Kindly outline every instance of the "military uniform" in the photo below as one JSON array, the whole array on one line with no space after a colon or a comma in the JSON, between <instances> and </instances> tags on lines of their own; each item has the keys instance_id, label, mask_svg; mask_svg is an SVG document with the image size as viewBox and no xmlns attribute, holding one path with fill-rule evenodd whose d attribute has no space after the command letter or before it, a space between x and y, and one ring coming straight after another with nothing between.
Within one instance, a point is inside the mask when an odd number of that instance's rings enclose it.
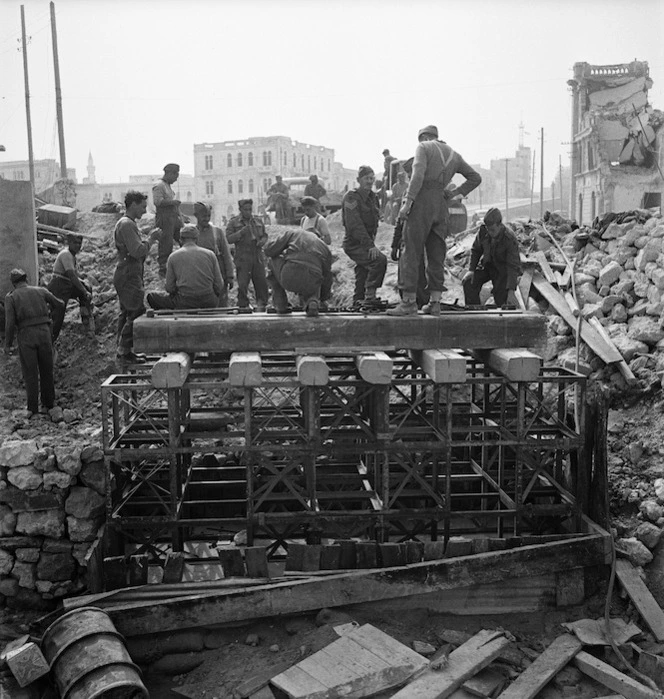
<instances>
[{"instance_id":1,"label":"military uniform","mask_svg":"<svg viewBox=\"0 0 664 699\"><path fill-rule=\"evenodd\" d=\"M310 196L318 200L325 196L326 192L325 188L318 182L311 182L305 186L304 196Z\"/></svg>"},{"instance_id":2,"label":"military uniform","mask_svg":"<svg viewBox=\"0 0 664 699\"><path fill-rule=\"evenodd\" d=\"M448 205L443 192L456 173L462 174L467 180L457 188L457 193L465 195L481 184L481 176L465 162L463 158L443 141L431 140L418 143L413 164L413 171L405 198L414 201L404 228L404 249L399 261L400 286L404 293L415 294L418 284L418 272L426 248L428 287L430 291L442 292L444 284L444 263L446 252L445 238L448 234L449 218Z\"/></svg>"},{"instance_id":3,"label":"military uniform","mask_svg":"<svg viewBox=\"0 0 664 699\"><path fill-rule=\"evenodd\" d=\"M118 259L113 281L117 292L120 306L120 312L117 329L119 354L126 355L132 351L133 345L133 321L145 312L143 275L145 259L149 251L149 244L142 241L137 225L133 219L124 215L116 224L114 231L114 238Z\"/></svg>"},{"instance_id":4,"label":"military uniform","mask_svg":"<svg viewBox=\"0 0 664 699\"><path fill-rule=\"evenodd\" d=\"M268 288L265 269L265 259L263 247L267 240L267 234L263 222L258 218L254 216L247 220L240 214L231 218L226 229L226 240L235 246L233 255L236 269L238 288L238 306L245 308L249 306L248 289L250 281L253 282L257 306L266 307L268 298Z\"/></svg>"},{"instance_id":5,"label":"military uniform","mask_svg":"<svg viewBox=\"0 0 664 699\"><path fill-rule=\"evenodd\" d=\"M473 277L464 281L463 286L466 305L480 305L480 290L485 283L491 280L493 287L492 292L496 305L501 306L507 302L508 291L516 289L519 275L521 271L519 247L518 241L515 235L503 225L497 237L491 238L486 226L482 224L471 248L469 270L473 273Z\"/></svg>"},{"instance_id":6,"label":"military uniform","mask_svg":"<svg viewBox=\"0 0 664 699\"><path fill-rule=\"evenodd\" d=\"M53 342L57 341L63 324L68 303L73 297L79 300L82 321L88 323L92 313L89 293L78 276L75 255L67 248L59 252L54 265L52 278L47 287L50 292L63 301L63 307L53 311L53 321L52 334ZM67 271L73 271L75 282L67 275Z\"/></svg>"},{"instance_id":7,"label":"military uniform","mask_svg":"<svg viewBox=\"0 0 664 699\"><path fill-rule=\"evenodd\" d=\"M18 349L22 373L27 396L27 410L36 414L39 409L39 394L41 388L41 403L47 409L54 408L55 396L53 369L53 356L49 309L55 312L64 306L63 302L45 288L22 284L5 296L5 346L7 350L11 349L16 329L18 330Z\"/></svg>"},{"instance_id":8,"label":"military uniform","mask_svg":"<svg viewBox=\"0 0 664 699\"><path fill-rule=\"evenodd\" d=\"M174 240L179 242L179 233L182 224L179 211L179 205L175 203L175 195L171 186L165 180L161 179L152 186L154 204L156 209L156 216L155 225L161 229L162 233L159 239L158 250L158 260L160 272L165 273L168 258L173 249Z\"/></svg>"},{"instance_id":9,"label":"military uniform","mask_svg":"<svg viewBox=\"0 0 664 699\"><path fill-rule=\"evenodd\" d=\"M332 282L331 263L332 259L330 249L314 232L294 229L286 232L277 238L267 243L265 249L270 270L268 279L273 290L274 303L278 311L284 311L287 306L286 290L301 295L308 310L312 302L326 302L330 295Z\"/></svg>"},{"instance_id":10,"label":"military uniform","mask_svg":"<svg viewBox=\"0 0 664 699\"><path fill-rule=\"evenodd\" d=\"M218 227L208 224L205 228L201 229L200 225L197 226L199 231L198 246L212 251L216 256L218 261L224 284L219 299L219 306L224 307L228 305L228 288L234 282L235 272L229 245L222 230Z\"/></svg>"},{"instance_id":11,"label":"military uniform","mask_svg":"<svg viewBox=\"0 0 664 699\"><path fill-rule=\"evenodd\" d=\"M381 251L373 261L369 257L369 250L375 246L375 241L379 220L379 211L377 195L371 190L356 189L349 192L344 196L342 207L342 221L345 231L343 246L344 251L355 263L355 286L353 300L358 301L366 298L366 290L379 288L383 282L387 265L387 258Z\"/></svg>"}]
</instances>

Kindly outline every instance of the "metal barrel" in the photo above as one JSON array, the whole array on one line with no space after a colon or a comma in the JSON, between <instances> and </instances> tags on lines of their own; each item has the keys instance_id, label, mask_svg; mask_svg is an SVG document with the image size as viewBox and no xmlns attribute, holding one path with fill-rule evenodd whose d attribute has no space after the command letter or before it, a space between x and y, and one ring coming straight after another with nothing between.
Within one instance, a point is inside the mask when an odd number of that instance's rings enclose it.
<instances>
[{"instance_id":1,"label":"metal barrel","mask_svg":"<svg viewBox=\"0 0 664 699\"><path fill-rule=\"evenodd\" d=\"M120 696L135 699L148 699L149 695L142 681L139 668L133 663L122 638L105 612L95 607L83 607L66 613L49 626L42 639L42 651L52 671L62 699L109 699Z\"/></svg>"}]
</instances>

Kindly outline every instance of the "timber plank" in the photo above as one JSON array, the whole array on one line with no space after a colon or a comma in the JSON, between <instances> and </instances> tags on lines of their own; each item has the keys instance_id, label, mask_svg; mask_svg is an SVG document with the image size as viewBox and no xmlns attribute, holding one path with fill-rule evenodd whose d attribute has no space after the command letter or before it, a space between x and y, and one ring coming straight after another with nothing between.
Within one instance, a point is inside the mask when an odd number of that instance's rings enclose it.
<instances>
[{"instance_id":1,"label":"timber plank","mask_svg":"<svg viewBox=\"0 0 664 699\"><path fill-rule=\"evenodd\" d=\"M329 367L322 356L306 355L296 357L296 368L298 380L302 385L309 386L317 386L326 385L329 381Z\"/></svg>"},{"instance_id":2,"label":"timber plank","mask_svg":"<svg viewBox=\"0 0 664 699\"><path fill-rule=\"evenodd\" d=\"M390 666L405 665L412 665L415 670L425 666L429 663L426 658L370 624L364 624L345 636L383 660Z\"/></svg>"},{"instance_id":3,"label":"timber plank","mask_svg":"<svg viewBox=\"0 0 664 699\"><path fill-rule=\"evenodd\" d=\"M443 699L449 696L463 684L468 679L492 662L510 642L501 632L482 630L448 656L448 662L446 666L437 671L428 670L394 695L393 699Z\"/></svg>"},{"instance_id":4,"label":"timber plank","mask_svg":"<svg viewBox=\"0 0 664 699\"><path fill-rule=\"evenodd\" d=\"M362 379L368 383L383 385L390 385L392 378L393 361L385 352L375 352L375 353L359 355L356 359L356 365L358 372Z\"/></svg>"},{"instance_id":5,"label":"timber plank","mask_svg":"<svg viewBox=\"0 0 664 699\"><path fill-rule=\"evenodd\" d=\"M273 678L270 682L276 687L280 689L284 692L292 699L298 698L317 699L323 699L327 696L329 688L303 670L297 665L294 666Z\"/></svg>"},{"instance_id":6,"label":"timber plank","mask_svg":"<svg viewBox=\"0 0 664 699\"><path fill-rule=\"evenodd\" d=\"M532 284L533 274L533 270L530 268L526 268L520 278L518 285L523 301L527 307L528 303L528 299L530 295L530 289Z\"/></svg>"},{"instance_id":7,"label":"timber plank","mask_svg":"<svg viewBox=\"0 0 664 699\"><path fill-rule=\"evenodd\" d=\"M533 284L551 306L570 326L576 334L578 321L563 296L539 274L534 274L533 279ZM623 357L614 345L609 345L605 340L587 321L583 320L581 324L581 337L588 346L607 364L623 361Z\"/></svg>"},{"instance_id":8,"label":"timber plank","mask_svg":"<svg viewBox=\"0 0 664 699\"><path fill-rule=\"evenodd\" d=\"M535 354L523 348L501 348L492 350L487 353L481 352L477 354L483 355L486 354L485 362L490 368L504 376L511 381L518 382L520 381L531 382L536 380L540 374L542 363L542 358Z\"/></svg>"},{"instance_id":9,"label":"timber plank","mask_svg":"<svg viewBox=\"0 0 664 699\"><path fill-rule=\"evenodd\" d=\"M259 352L237 352L231 355L229 363L229 382L231 386L236 386L240 387L249 386L251 387L260 386L262 382L262 364Z\"/></svg>"},{"instance_id":10,"label":"timber plank","mask_svg":"<svg viewBox=\"0 0 664 699\"><path fill-rule=\"evenodd\" d=\"M451 311L438 317L428 316L391 317L386 315L336 314L318 318L288 317L266 314L254 318L250 315L224 316L141 317L134 322L134 343L137 351L156 352L203 352L290 351L326 347L374 348L421 349L473 349L507 347L536 346L546 338L546 321L542 315L517 311L487 310L483 311Z\"/></svg>"},{"instance_id":11,"label":"timber plank","mask_svg":"<svg viewBox=\"0 0 664 699\"><path fill-rule=\"evenodd\" d=\"M603 684L607 687L619 693L627 699L661 699L662 695L628 676L584 651L580 651L576 656L573 661L577 668L587 675Z\"/></svg>"},{"instance_id":12,"label":"timber plank","mask_svg":"<svg viewBox=\"0 0 664 699\"><path fill-rule=\"evenodd\" d=\"M534 257L537 261L539 265L543 275L548 283L553 284L558 282L557 278L552 269L543 251L538 251L534 253Z\"/></svg>"},{"instance_id":13,"label":"timber plank","mask_svg":"<svg viewBox=\"0 0 664 699\"><path fill-rule=\"evenodd\" d=\"M151 373L152 384L157 388L179 388L183 386L188 377L192 363L190 355L183 352L171 353L166 356L159 359L152 368Z\"/></svg>"},{"instance_id":14,"label":"timber plank","mask_svg":"<svg viewBox=\"0 0 664 699\"><path fill-rule=\"evenodd\" d=\"M424 370L427 375L433 382L438 384L453 383L466 383L466 368L467 359L457 351L451 350L413 350L410 357Z\"/></svg>"},{"instance_id":15,"label":"timber plank","mask_svg":"<svg viewBox=\"0 0 664 699\"><path fill-rule=\"evenodd\" d=\"M542 575L581 566L604 564L604 535L595 534L538 546L528 546L500 551L492 551L467 557L417 563L402 567L350 572L224 591L217 594L195 595L141 605L107 607L108 612L120 633L127 636L234 621L259 618L384 599L391 599L494 582L511 578Z\"/></svg>"},{"instance_id":16,"label":"timber plank","mask_svg":"<svg viewBox=\"0 0 664 699\"><path fill-rule=\"evenodd\" d=\"M652 632L658 642L664 641L664 612L654 598L636 570L629 561L622 559L616 559L616 574L621 584L639 612L641 616Z\"/></svg>"},{"instance_id":17,"label":"timber plank","mask_svg":"<svg viewBox=\"0 0 664 699\"><path fill-rule=\"evenodd\" d=\"M555 639L515 680L507 689L500 694L498 699L533 699L537 694L582 648L582 644L574 635L564 634Z\"/></svg>"}]
</instances>

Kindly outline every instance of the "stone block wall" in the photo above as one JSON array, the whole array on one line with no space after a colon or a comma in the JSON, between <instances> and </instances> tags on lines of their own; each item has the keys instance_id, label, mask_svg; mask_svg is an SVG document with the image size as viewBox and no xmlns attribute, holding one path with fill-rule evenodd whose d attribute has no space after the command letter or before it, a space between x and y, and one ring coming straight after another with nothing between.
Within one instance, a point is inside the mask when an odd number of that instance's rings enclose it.
<instances>
[{"instance_id":1,"label":"stone block wall","mask_svg":"<svg viewBox=\"0 0 664 699\"><path fill-rule=\"evenodd\" d=\"M107 468L102 450L96 446L51 444L39 439L7 439L0 446L0 604L17 608L24 607L49 608L57 599L83 590L86 586L86 555L94 542L105 515Z\"/></svg>"}]
</instances>

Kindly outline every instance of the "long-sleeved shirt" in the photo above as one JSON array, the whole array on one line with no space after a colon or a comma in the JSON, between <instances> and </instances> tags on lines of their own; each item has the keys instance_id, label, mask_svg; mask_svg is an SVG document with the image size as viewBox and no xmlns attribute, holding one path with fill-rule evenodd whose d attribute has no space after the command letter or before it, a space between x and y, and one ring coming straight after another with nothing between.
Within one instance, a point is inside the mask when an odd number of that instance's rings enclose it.
<instances>
[{"instance_id":1,"label":"long-sleeved shirt","mask_svg":"<svg viewBox=\"0 0 664 699\"><path fill-rule=\"evenodd\" d=\"M441 141L432 140L420 142L417 147L414 157L412 175L406 195L408 200L415 200L422 187L434 186L443 190L457 173L463 175L467 180L457 188L457 193L465 196L481 184L481 177L465 160L448 145Z\"/></svg>"},{"instance_id":2,"label":"long-sleeved shirt","mask_svg":"<svg viewBox=\"0 0 664 699\"><path fill-rule=\"evenodd\" d=\"M230 250L229 245L223 232L220 228L208 224L205 228L201 229L198 225L199 234L198 241L198 246L212 251L216 255L224 282L227 283L234 281L234 267Z\"/></svg>"},{"instance_id":3,"label":"long-sleeved shirt","mask_svg":"<svg viewBox=\"0 0 664 699\"><path fill-rule=\"evenodd\" d=\"M514 234L503 225L497 237L492 238L484 224L482 224L471 247L469 270L473 273L481 263L485 269L492 266L496 269L506 271L506 288L512 290L516 289L519 275L521 271L520 257L518 240Z\"/></svg>"},{"instance_id":4,"label":"long-sleeved shirt","mask_svg":"<svg viewBox=\"0 0 664 699\"><path fill-rule=\"evenodd\" d=\"M318 200L326 194L325 188L318 182L311 182L305 186L304 196L309 196L313 197Z\"/></svg>"},{"instance_id":5,"label":"long-sleeved shirt","mask_svg":"<svg viewBox=\"0 0 664 699\"><path fill-rule=\"evenodd\" d=\"M345 230L343 249L356 249L361 248L368 249L373 247L379 221L379 208L377 196L375 192L358 188L347 193L344 197L342 207L342 220Z\"/></svg>"},{"instance_id":6,"label":"long-sleeved shirt","mask_svg":"<svg viewBox=\"0 0 664 699\"><path fill-rule=\"evenodd\" d=\"M131 260L143 262L149 251L149 247L148 243L142 241L136 222L129 217L123 216L116 224L114 231L114 239L118 257L118 266Z\"/></svg>"},{"instance_id":7,"label":"long-sleeved shirt","mask_svg":"<svg viewBox=\"0 0 664 699\"><path fill-rule=\"evenodd\" d=\"M152 187L154 205L157 210L162 209L173 209L178 206L175 203L175 195L171 186L165 180L160 179Z\"/></svg>"},{"instance_id":8,"label":"long-sleeved shirt","mask_svg":"<svg viewBox=\"0 0 664 699\"><path fill-rule=\"evenodd\" d=\"M314 233L310 231L291 229L274 239L269 241L265 246L265 252L267 256L272 257L282 256L286 261L303 265L311 270L324 276L330 273L332 258L329 247Z\"/></svg>"},{"instance_id":9,"label":"long-sleeved shirt","mask_svg":"<svg viewBox=\"0 0 664 699\"><path fill-rule=\"evenodd\" d=\"M252 259L258 250L262 248L267 241L267 235L264 223L254 216L248 219L244 219L240 214L231 218L226 229L226 234L227 242L235 245L235 256L236 260L245 260Z\"/></svg>"},{"instance_id":10,"label":"long-sleeved shirt","mask_svg":"<svg viewBox=\"0 0 664 699\"><path fill-rule=\"evenodd\" d=\"M223 283L217 258L212 251L198 246L194 243L185 243L182 247L172 253L168 258L165 288L169 294L178 294L189 298L196 297L203 297L213 293L216 297L222 293Z\"/></svg>"},{"instance_id":11,"label":"long-sleeved shirt","mask_svg":"<svg viewBox=\"0 0 664 699\"><path fill-rule=\"evenodd\" d=\"M26 284L21 284L5 296L5 348L11 348L16 330L32 326L50 323L49 306L52 310L64 306L63 302L44 287L30 286Z\"/></svg>"}]
</instances>

